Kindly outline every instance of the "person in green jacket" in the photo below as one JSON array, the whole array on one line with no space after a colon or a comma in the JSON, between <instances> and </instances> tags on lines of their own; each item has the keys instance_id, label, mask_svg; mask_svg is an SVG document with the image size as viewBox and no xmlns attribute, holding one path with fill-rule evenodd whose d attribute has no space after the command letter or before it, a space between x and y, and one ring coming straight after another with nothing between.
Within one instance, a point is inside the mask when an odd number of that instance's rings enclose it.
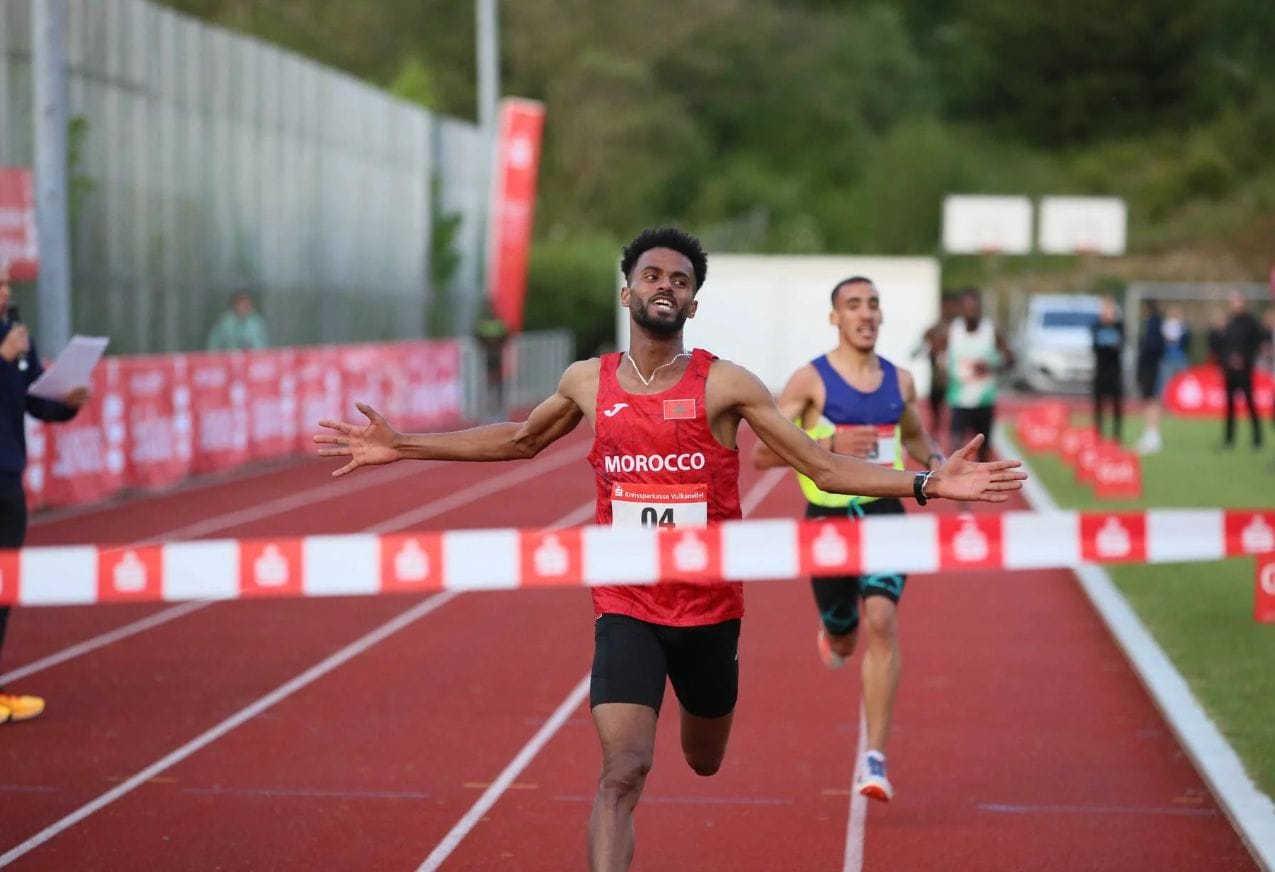
<instances>
[{"instance_id":1,"label":"person in green jacket","mask_svg":"<svg viewBox=\"0 0 1275 872\"><path fill-rule=\"evenodd\" d=\"M230 309L221 315L209 333L207 347L208 351L257 349L269 347L269 341L264 319L255 311L252 298L246 291L240 290L232 294Z\"/></svg>"}]
</instances>

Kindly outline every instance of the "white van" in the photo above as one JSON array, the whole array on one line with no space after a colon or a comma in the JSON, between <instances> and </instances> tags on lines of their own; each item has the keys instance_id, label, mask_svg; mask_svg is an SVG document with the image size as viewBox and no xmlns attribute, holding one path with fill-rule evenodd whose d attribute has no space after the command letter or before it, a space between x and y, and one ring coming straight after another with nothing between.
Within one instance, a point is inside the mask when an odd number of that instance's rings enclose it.
<instances>
[{"instance_id":1,"label":"white van","mask_svg":"<svg viewBox=\"0 0 1275 872\"><path fill-rule=\"evenodd\" d=\"M1016 359L1015 381L1033 390L1046 393L1084 391L1090 388L1093 374L1092 327L1099 317L1100 298L1096 295L1080 294L1040 294L1030 298L1026 315L1015 334L1013 343Z\"/></svg>"}]
</instances>

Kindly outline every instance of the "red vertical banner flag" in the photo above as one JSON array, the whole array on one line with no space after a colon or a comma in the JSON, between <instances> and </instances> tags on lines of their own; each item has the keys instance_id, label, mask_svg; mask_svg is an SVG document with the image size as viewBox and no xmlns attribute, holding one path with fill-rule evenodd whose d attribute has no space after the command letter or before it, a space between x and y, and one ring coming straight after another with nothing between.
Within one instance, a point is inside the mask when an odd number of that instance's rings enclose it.
<instances>
[{"instance_id":1,"label":"red vertical banner flag","mask_svg":"<svg viewBox=\"0 0 1275 872\"><path fill-rule=\"evenodd\" d=\"M33 180L33 174L29 168L9 167L0 167L0 266L7 264L11 278L16 281L32 281L38 277L38 243Z\"/></svg>"},{"instance_id":2,"label":"red vertical banner flag","mask_svg":"<svg viewBox=\"0 0 1275 872\"><path fill-rule=\"evenodd\" d=\"M544 113L544 104L524 99L504 99L501 105L499 142L497 148L489 226L488 275L489 294L495 311L511 332L519 332L522 327Z\"/></svg>"}]
</instances>

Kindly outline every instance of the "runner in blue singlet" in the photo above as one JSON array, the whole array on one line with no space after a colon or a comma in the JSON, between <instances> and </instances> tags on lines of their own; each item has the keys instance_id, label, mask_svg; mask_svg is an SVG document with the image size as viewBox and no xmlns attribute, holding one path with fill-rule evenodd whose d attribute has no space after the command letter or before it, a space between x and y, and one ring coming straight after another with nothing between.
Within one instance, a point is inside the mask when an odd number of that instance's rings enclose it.
<instances>
[{"instance_id":1,"label":"runner in blue singlet","mask_svg":"<svg viewBox=\"0 0 1275 872\"><path fill-rule=\"evenodd\" d=\"M833 289L830 323L838 329L838 347L796 371L777 401L782 413L805 427L811 436L831 450L903 469L905 451L924 466L936 470L943 460L916 409L917 395L913 375L875 353L882 316L878 291L869 279L856 277L844 280ZM857 576L813 577L812 585L821 620L817 643L822 660L830 668L840 668L853 652L860 624L860 602L862 598L865 645L862 672L867 728L866 755L859 763L857 790L870 798L888 801L894 793L886 773L884 752L901 668L895 611L906 580L900 573ZM798 480L807 501L806 518L860 518L866 515L903 514L901 500L824 493L811 480L798 474ZM757 467L782 466L784 461L761 444L753 457Z\"/></svg>"}]
</instances>

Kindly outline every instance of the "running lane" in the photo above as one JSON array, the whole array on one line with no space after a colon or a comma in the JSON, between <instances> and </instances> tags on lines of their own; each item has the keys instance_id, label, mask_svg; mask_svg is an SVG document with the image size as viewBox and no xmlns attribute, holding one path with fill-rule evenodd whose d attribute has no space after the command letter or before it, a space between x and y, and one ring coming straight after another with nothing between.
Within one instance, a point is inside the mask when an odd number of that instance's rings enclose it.
<instances>
[{"instance_id":1,"label":"running lane","mask_svg":"<svg viewBox=\"0 0 1275 872\"><path fill-rule=\"evenodd\" d=\"M910 578L900 614L904 668L889 751L896 798L889 806L870 802L864 832L847 834L853 759L857 738L860 656L840 673L822 668L813 649L817 620L807 582L750 584L741 647L741 699L726 765L714 778L697 778L681 760L674 696L667 693L653 769L637 817L638 849L633 869L970 870L1033 869L1068 871L1081 869L1242 870L1256 867L1069 572L922 575ZM526 870L583 867L584 833L600 758L586 706L581 707L520 778L535 789L507 792L451 857L443 870ZM757 515L795 516L802 506L795 487L787 482L759 507ZM955 512L955 505L935 503L938 511Z\"/></svg>"},{"instance_id":2,"label":"running lane","mask_svg":"<svg viewBox=\"0 0 1275 872\"><path fill-rule=\"evenodd\" d=\"M7 728L0 750L1 791L23 797L0 817L0 847L11 848L262 696L365 633L414 605L417 597L378 597L220 603L169 624L51 669L40 676L39 690L51 699L50 709L39 721ZM266 536L302 523L295 514L305 514L313 531L349 532L372 525L398 525L405 505L416 514L431 499L446 499L454 508L417 526L464 527L544 524L577 508L591 496L591 482L581 458L585 443L574 437L528 465L447 464L429 472L428 480L391 480L361 493L357 503L318 503L243 531ZM392 702L413 688L397 687L366 706L345 706L349 686L342 683L325 691L319 711L284 728L299 737L328 720L375 727L383 710L393 714ZM125 827L91 838L84 854L74 854L75 827L18 861L30 868L92 868L107 845L137 846L146 840L119 838ZM522 476L504 494L478 502L458 503L465 491L486 492L497 475ZM20 662L30 623L15 620L15 663ZM21 615L54 620L62 608L24 609ZM418 622L421 626L446 623L448 606ZM284 757L293 743L284 740L267 755ZM428 742L430 733L414 725L414 740ZM452 659L442 654L429 661L436 666ZM249 773L256 760L249 758L239 770ZM150 868L172 868L172 864L157 860ZM175 865L190 865L189 855ZM267 710L262 722L276 716ZM92 826L95 816L79 826Z\"/></svg>"}]
</instances>

